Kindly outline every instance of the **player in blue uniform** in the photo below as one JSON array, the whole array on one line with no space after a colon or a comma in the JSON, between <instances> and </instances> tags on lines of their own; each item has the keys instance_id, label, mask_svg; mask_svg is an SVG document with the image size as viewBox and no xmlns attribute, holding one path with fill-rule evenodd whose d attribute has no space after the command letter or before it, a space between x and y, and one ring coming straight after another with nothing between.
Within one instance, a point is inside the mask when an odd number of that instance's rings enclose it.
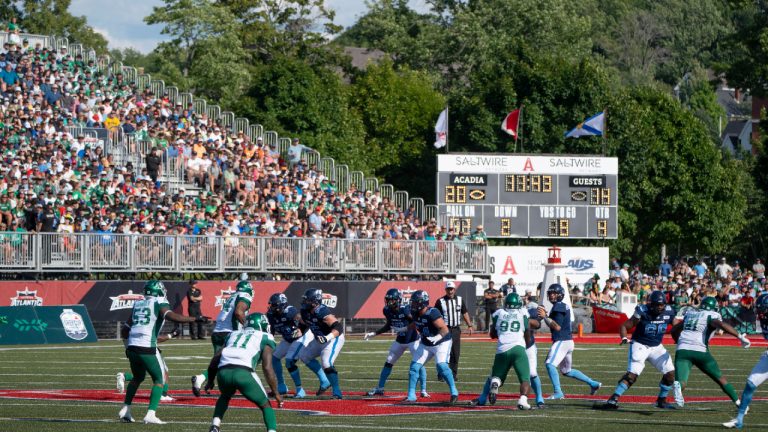
<instances>
[{"instance_id":1,"label":"player in blue uniform","mask_svg":"<svg viewBox=\"0 0 768 432\"><path fill-rule=\"evenodd\" d=\"M594 395L601 388L601 383L591 379L580 371L572 368L572 355L574 348L571 331L571 312L569 306L563 302L565 291L560 284L554 283L547 288L547 298L553 305L548 316L543 306L538 306L537 315L550 327L552 338L552 344L546 360L547 371L554 388L554 392L548 399L556 400L565 398L560 385L558 370L567 376L586 383L590 386L590 394Z\"/></svg>"},{"instance_id":2,"label":"player in blue uniform","mask_svg":"<svg viewBox=\"0 0 768 432\"><path fill-rule=\"evenodd\" d=\"M395 340L390 347L385 363L381 371L378 386L367 393L369 396L384 395L385 385L394 365L407 349L414 355L419 345L419 335L411 325L413 319L409 305L402 305L402 295L397 288L390 288L385 295L385 306L382 311L386 319L385 325L374 332L365 333L364 337L366 341L380 334L393 330L397 335ZM419 379L421 386L421 397L427 398L431 396L426 391L426 368L421 367Z\"/></svg>"},{"instance_id":3,"label":"player in blue uniform","mask_svg":"<svg viewBox=\"0 0 768 432\"><path fill-rule=\"evenodd\" d=\"M442 376L449 387L451 396L450 403L457 403L459 394L456 388L452 373L448 365L452 341L450 332L440 312L435 308L429 306L429 294L422 290L417 290L411 295L410 306L414 321L412 325L416 328L421 336L420 345L413 355L413 359L409 369L409 381L407 401L416 401L415 388L424 364L434 356L436 364L438 376Z\"/></svg>"},{"instance_id":4,"label":"player in blue uniform","mask_svg":"<svg viewBox=\"0 0 768 432\"><path fill-rule=\"evenodd\" d=\"M300 373L297 364L301 350L307 347L313 339L313 333L307 327L303 333L299 324L299 310L289 304L285 295L281 293L275 293L270 297L268 311L266 315L269 322L272 334L280 334L282 339L273 353L273 360L272 364L278 381L278 390L281 395L287 394L288 390L283 378L281 359L285 358L285 365L295 384L296 388L295 398L304 398L307 394L302 387ZM330 384L320 364L316 359L312 359L309 366L316 374L320 382L321 388L329 388Z\"/></svg>"},{"instance_id":5,"label":"player in blue uniform","mask_svg":"<svg viewBox=\"0 0 768 432\"><path fill-rule=\"evenodd\" d=\"M597 407L604 409L617 409L619 399L635 382L644 369L646 361L650 362L663 375L659 385L660 390L655 406L659 408L673 409L675 407L665 401L674 383L675 372L672 358L661 343L668 325L672 323L676 313L666 302L664 294L660 291L654 291L650 294L648 304L637 306L632 317L625 321L620 328L621 345L629 344L628 364L626 372L619 382L614 392L607 402ZM627 337L628 330L634 327L631 343Z\"/></svg>"},{"instance_id":6,"label":"player in blue uniform","mask_svg":"<svg viewBox=\"0 0 768 432\"><path fill-rule=\"evenodd\" d=\"M300 359L312 369L311 363L319 356L321 365L333 390L333 397L341 400L343 396L339 384L338 374L334 366L335 361L344 345L345 338L342 325L331 312L329 308L322 303L322 291L318 289L307 289L302 297L301 314L301 321L312 331L314 338L305 349L300 352ZM324 393L328 389L321 386L316 395Z\"/></svg>"},{"instance_id":7,"label":"player in blue uniform","mask_svg":"<svg viewBox=\"0 0 768 432\"><path fill-rule=\"evenodd\" d=\"M742 429L744 417L749 409L754 393L759 386L768 379L768 350L763 353L755 366L754 366L747 379L745 388L742 395L737 417L723 424L726 428L731 428ZM757 299L755 303L756 314L761 323L762 333L763 337L768 341L768 294L761 294Z\"/></svg>"}]
</instances>

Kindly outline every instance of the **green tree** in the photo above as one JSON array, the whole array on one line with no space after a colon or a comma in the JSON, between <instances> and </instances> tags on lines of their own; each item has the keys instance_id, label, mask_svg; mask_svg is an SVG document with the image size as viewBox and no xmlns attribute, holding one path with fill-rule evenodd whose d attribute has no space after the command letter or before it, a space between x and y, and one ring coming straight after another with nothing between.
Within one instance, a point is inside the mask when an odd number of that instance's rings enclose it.
<instances>
[{"instance_id":1,"label":"green tree","mask_svg":"<svg viewBox=\"0 0 768 432\"><path fill-rule=\"evenodd\" d=\"M73 16L69 11L71 0L23 0L23 18L21 25L25 32L51 35L68 38L70 42L82 43L87 48L94 49L98 54L107 53L107 40L87 24L86 18Z\"/></svg>"}]
</instances>

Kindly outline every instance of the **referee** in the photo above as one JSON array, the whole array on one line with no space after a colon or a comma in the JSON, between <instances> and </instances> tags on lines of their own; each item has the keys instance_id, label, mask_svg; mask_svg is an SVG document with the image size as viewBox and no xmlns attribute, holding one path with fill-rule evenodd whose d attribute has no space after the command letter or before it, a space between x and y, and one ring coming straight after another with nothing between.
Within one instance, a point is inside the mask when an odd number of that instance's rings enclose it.
<instances>
[{"instance_id":1,"label":"referee","mask_svg":"<svg viewBox=\"0 0 768 432\"><path fill-rule=\"evenodd\" d=\"M466 305L461 296L456 296L456 288L453 281L448 281L445 285L445 289L446 295L440 298L436 301L435 308L440 311L451 333L452 343L449 365L455 381L457 378L460 353L461 323L462 318L467 325L471 336L473 328Z\"/></svg>"}]
</instances>

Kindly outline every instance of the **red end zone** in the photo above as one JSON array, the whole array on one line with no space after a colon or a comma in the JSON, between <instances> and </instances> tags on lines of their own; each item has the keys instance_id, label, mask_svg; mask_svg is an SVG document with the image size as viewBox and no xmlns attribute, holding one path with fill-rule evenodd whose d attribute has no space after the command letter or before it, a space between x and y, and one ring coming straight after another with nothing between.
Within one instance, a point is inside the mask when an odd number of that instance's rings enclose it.
<instances>
[{"instance_id":1,"label":"red end zone","mask_svg":"<svg viewBox=\"0 0 768 432\"><path fill-rule=\"evenodd\" d=\"M426 413L460 413L470 411L517 411L515 407L507 405L498 406L470 407L467 403L478 394L463 394L458 405L448 405L449 393L432 393L432 398L415 403L402 403L403 393L395 393L390 397L362 398L363 392L349 392L344 395L354 398L341 400L325 399L304 399L300 400L286 399L283 409L307 415L354 416L377 416L410 415ZM121 404L124 396L112 390L96 390L74 389L72 390L0 390L0 398L69 401L99 402ZM169 392L177 400L161 405L213 407L216 401L216 393L206 397L197 398L182 390ZM636 403L651 404L656 400L656 396L624 396L621 403ZM686 403L717 402L730 402L729 398L724 397L686 397ZM254 408L253 404L237 395L230 403L230 407L245 408ZM604 401L606 396L574 395L566 395L568 399ZM133 401L142 404L148 403L149 391L139 391ZM500 395L499 400L514 400L510 395ZM765 396L753 400L768 400Z\"/></svg>"}]
</instances>

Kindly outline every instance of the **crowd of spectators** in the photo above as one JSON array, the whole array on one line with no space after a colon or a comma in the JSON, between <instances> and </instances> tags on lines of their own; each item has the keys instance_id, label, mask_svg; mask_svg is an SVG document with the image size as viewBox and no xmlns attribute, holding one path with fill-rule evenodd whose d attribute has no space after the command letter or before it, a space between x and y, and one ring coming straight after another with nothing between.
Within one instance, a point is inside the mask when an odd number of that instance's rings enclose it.
<instances>
[{"instance_id":1,"label":"crowd of spectators","mask_svg":"<svg viewBox=\"0 0 768 432\"><path fill-rule=\"evenodd\" d=\"M62 47L58 52L11 37L0 53L0 151L4 160L0 169L0 231L36 232L156 234L293 237L322 237L356 239L417 239L483 243L487 240L481 226L471 233L438 226L435 220L421 221L413 207L401 209L378 191L361 191L353 184L344 192L320 168L307 164L301 154L310 150L295 139L284 154L261 140L233 130L196 111L192 103L185 105L127 80L121 73L101 72L96 62L69 53ZM67 132L71 126L105 129L113 139L123 138L130 152L141 155L137 163L116 160L107 140ZM169 189L163 170L182 171L195 190Z\"/></svg>"}]
</instances>

